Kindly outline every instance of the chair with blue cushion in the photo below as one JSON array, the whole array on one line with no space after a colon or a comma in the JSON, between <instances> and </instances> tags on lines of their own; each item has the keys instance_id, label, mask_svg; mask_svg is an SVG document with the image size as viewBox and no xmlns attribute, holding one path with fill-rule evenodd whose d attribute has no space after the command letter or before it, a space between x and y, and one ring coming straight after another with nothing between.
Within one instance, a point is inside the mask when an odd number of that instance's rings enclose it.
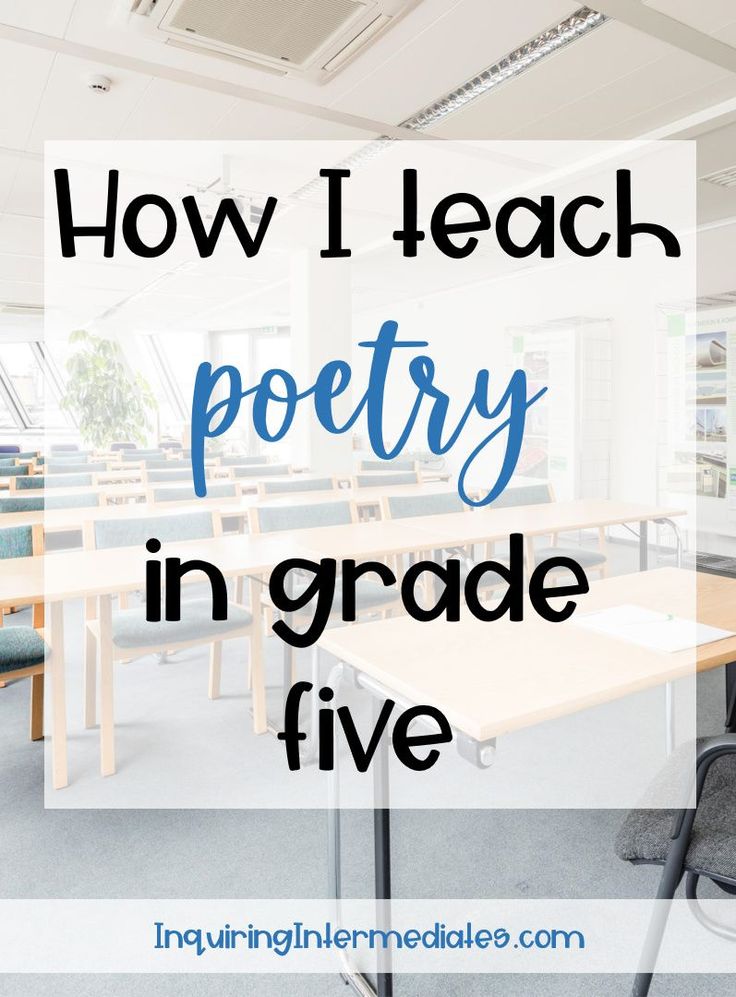
<instances>
[{"instance_id":1,"label":"chair with blue cushion","mask_svg":"<svg viewBox=\"0 0 736 997\"><path fill-rule=\"evenodd\" d=\"M44 465L45 469L44 473L53 474L70 474L107 472L107 463L102 461L81 463L61 462L50 462Z\"/></svg>"},{"instance_id":2,"label":"chair with blue cushion","mask_svg":"<svg viewBox=\"0 0 736 997\"><path fill-rule=\"evenodd\" d=\"M174 486L170 487L156 488L149 490L148 501L156 503L161 502L186 502L190 503L200 501L192 486ZM207 492L207 498L230 498L237 500L241 495L241 489L238 482L231 481L208 483Z\"/></svg>"},{"instance_id":3,"label":"chair with blue cushion","mask_svg":"<svg viewBox=\"0 0 736 997\"><path fill-rule=\"evenodd\" d=\"M291 466L286 464L250 464L232 466L233 476L237 478L246 477L279 476L286 476L291 474Z\"/></svg>"},{"instance_id":4,"label":"chair with blue cushion","mask_svg":"<svg viewBox=\"0 0 736 997\"><path fill-rule=\"evenodd\" d=\"M20 446L16 445L0 444L0 454L13 454L18 455L21 451Z\"/></svg>"},{"instance_id":5,"label":"chair with blue cushion","mask_svg":"<svg viewBox=\"0 0 736 997\"><path fill-rule=\"evenodd\" d=\"M56 475L48 476L40 474L26 477L17 477L10 480L10 494L27 490L79 487L93 487L92 474L62 475Z\"/></svg>"},{"instance_id":6,"label":"chair with blue cushion","mask_svg":"<svg viewBox=\"0 0 736 997\"><path fill-rule=\"evenodd\" d=\"M149 483L180 481L192 480L192 467L188 465L183 467L174 467L171 469L154 469L146 471L146 478Z\"/></svg>"},{"instance_id":7,"label":"chair with blue cushion","mask_svg":"<svg viewBox=\"0 0 736 997\"><path fill-rule=\"evenodd\" d=\"M384 486L418 484L420 480L419 473L415 470L413 471L357 474L353 480L353 486L358 488L367 487L380 487Z\"/></svg>"},{"instance_id":8,"label":"chair with blue cushion","mask_svg":"<svg viewBox=\"0 0 736 997\"><path fill-rule=\"evenodd\" d=\"M87 493L76 495L55 495L49 496L19 495L17 493L7 498L0 498L0 513L5 513L61 509L94 507L100 505L100 495L96 493Z\"/></svg>"},{"instance_id":9,"label":"chair with blue cushion","mask_svg":"<svg viewBox=\"0 0 736 997\"><path fill-rule=\"evenodd\" d=\"M332 477L316 478L304 478L300 474L287 481L263 481L258 483L258 494L260 498L272 495L313 491L333 491L337 486L336 480Z\"/></svg>"},{"instance_id":10,"label":"chair with blue cushion","mask_svg":"<svg viewBox=\"0 0 736 997\"><path fill-rule=\"evenodd\" d=\"M345 500L337 500L333 502L321 502L302 505L265 505L253 506L249 511L249 525L252 533L291 532L305 529L354 524L359 529L355 504ZM384 586L380 580L375 581L363 576L356 581L356 608L358 617L363 613L377 614L384 617L390 615L391 611L401 606L400 594L397 586ZM312 648L311 672L314 689L318 689L320 668L318 645L314 644ZM297 575L293 582L292 595L297 596L306 589L312 579L307 575ZM335 589L332 607L333 615L339 614L342 606L342 586L338 579ZM263 593L262 601L269 623L269 629L275 608L267 593ZM312 616L308 606L292 615L296 621L301 616ZM315 729L317 699L313 696L312 707L313 731ZM292 658L291 682L296 681L295 664Z\"/></svg>"},{"instance_id":11,"label":"chair with blue cushion","mask_svg":"<svg viewBox=\"0 0 736 997\"><path fill-rule=\"evenodd\" d=\"M15 465L13 466L0 466L0 477L7 478L13 478L17 477L28 476L30 471L30 465Z\"/></svg>"},{"instance_id":12,"label":"chair with blue cushion","mask_svg":"<svg viewBox=\"0 0 736 997\"><path fill-rule=\"evenodd\" d=\"M32 606L32 625L3 626L3 619L0 614L0 685L4 685L9 681L29 677L31 681L30 735L32 740L43 739L44 664L47 650L43 637L43 603ZM41 525L0 528L0 559L5 559L34 556L43 553L43 531Z\"/></svg>"},{"instance_id":13,"label":"chair with blue cushion","mask_svg":"<svg viewBox=\"0 0 736 997\"><path fill-rule=\"evenodd\" d=\"M361 471L367 472L370 471L393 472L404 471L419 471L418 462L410 459L399 459L388 460L367 459L361 460Z\"/></svg>"},{"instance_id":14,"label":"chair with blue cushion","mask_svg":"<svg viewBox=\"0 0 736 997\"><path fill-rule=\"evenodd\" d=\"M534 556L536 565L549 558L557 556L567 557L576 561L585 571L596 570L602 578L607 576L608 565L605 550L606 546L605 527L598 529L598 550L593 550L581 546L571 547L559 546L557 534L553 534L545 544L546 538L537 538L541 544L534 547ZM507 487L488 507L492 509L548 504L556 501L550 483L544 482L539 484ZM507 546L502 551L496 550L500 557L507 556Z\"/></svg>"},{"instance_id":15,"label":"chair with blue cushion","mask_svg":"<svg viewBox=\"0 0 736 997\"><path fill-rule=\"evenodd\" d=\"M220 466L233 466L231 467L254 465L263 465L269 463L269 457L261 456L228 455L219 458L219 462Z\"/></svg>"},{"instance_id":16,"label":"chair with blue cushion","mask_svg":"<svg viewBox=\"0 0 736 997\"><path fill-rule=\"evenodd\" d=\"M222 654L222 641L246 636L250 643L249 667L260 676L261 651L258 631L252 612L239 603L228 601L227 620L213 621L210 595L182 600L181 621L147 622L144 606L129 607L124 599L110 611L108 599L103 601L98 619L94 600L87 600L86 615L85 680L85 725L93 727L95 720L96 666L99 649L100 679L102 770L104 775L114 773L113 662L156 653L160 654L210 644L209 695L212 700L219 697ZM221 535L220 517L208 511L139 517L115 518L84 523L85 546L89 549L135 548L130 557L149 556L144 553L146 541L154 537L164 543L211 538Z\"/></svg>"},{"instance_id":17,"label":"chair with blue cushion","mask_svg":"<svg viewBox=\"0 0 736 997\"><path fill-rule=\"evenodd\" d=\"M252 533L261 533L281 531L291 532L306 529L357 523L357 515L354 503L343 499L333 502L323 502L300 505L265 505L253 506L249 511L249 525ZM363 576L357 581L356 590L358 610L386 613L401 603L397 588L384 586L380 581L373 581ZM338 612L341 606L341 585L336 585L333 606L334 611ZM295 592L302 590L307 586L309 578L296 583ZM264 602L268 603L268 597L264 595Z\"/></svg>"}]
</instances>

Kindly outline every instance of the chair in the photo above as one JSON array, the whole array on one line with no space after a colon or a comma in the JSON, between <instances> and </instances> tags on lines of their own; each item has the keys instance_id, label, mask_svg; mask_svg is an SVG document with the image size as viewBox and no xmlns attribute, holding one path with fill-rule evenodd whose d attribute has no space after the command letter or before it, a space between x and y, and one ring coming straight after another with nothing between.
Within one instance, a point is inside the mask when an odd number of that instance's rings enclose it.
<instances>
[{"instance_id":1,"label":"chair","mask_svg":"<svg viewBox=\"0 0 736 997\"><path fill-rule=\"evenodd\" d=\"M44 473L53 474L67 474L86 473L107 472L107 462L68 463L64 462L55 462L44 465L45 469Z\"/></svg>"},{"instance_id":2,"label":"chair","mask_svg":"<svg viewBox=\"0 0 736 997\"><path fill-rule=\"evenodd\" d=\"M543 546L535 546L534 551L535 564L555 556L570 557L585 569L597 571L601 577L606 577L608 572L607 556L605 552L606 545L605 528L601 526L598 531L598 550L593 550L578 546L574 547L559 546L556 533L551 536L551 542ZM524 506L551 503L555 501L553 491L548 482L544 483L507 488L489 505L492 509ZM507 548L499 544L498 556L507 556Z\"/></svg>"},{"instance_id":3,"label":"chair","mask_svg":"<svg viewBox=\"0 0 736 997\"><path fill-rule=\"evenodd\" d=\"M87 486L91 487L93 483L91 474L71 474L69 475L55 475L51 476L41 475L34 475L26 477L16 477L10 481L10 494L25 490L61 487L74 487Z\"/></svg>"},{"instance_id":4,"label":"chair","mask_svg":"<svg viewBox=\"0 0 736 997\"><path fill-rule=\"evenodd\" d=\"M418 471L419 467L418 462L410 459L380 460L367 459L361 461L361 471L383 471L387 472L394 471Z\"/></svg>"},{"instance_id":5,"label":"chair","mask_svg":"<svg viewBox=\"0 0 736 997\"><path fill-rule=\"evenodd\" d=\"M663 866L657 898L644 945L641 961L632 992L635 997L647 997L653 976L653 968L665 930L671 901L681 881L685 876L685 893L696 919L706 928L721 936L736 940L735 930L712 919L698 904L697 889L700 878L709 879L727 894L736 895L736 733L732 732L734 724L729 722L726 733L718 737L698 739L696 754L694 800L686 802L687 792L683 794L684 809L642 809L629 812L617 836L615 847L619 857L634 864L654 864ZM671 785L673 770L680 760L675 752L662 776L663 783ZM732 700L729 708L732 719L735 704Z\"/></svg>"},{"instance_id":6,"label":"chair","mask_svg":"<svg viewBox=\"0 0 736 997\"><path fill-rule=\"evenodd\" d=\"M160 482L192 480L192 468L188 465L184 467L175 467L170 470L166 469L153 469L147 471L147 482Z\"/></svg>"},{"instance_id":7,"label":"chair","mask_svg":"<svg viewBox=\"0 0 736 997\"><path fill-rule=\"evenodd\" d=\"M62 444L52 444L49 451L53 454L58 453L67 453L72 452L81 454L82 452L76 443L66 443Z\"/></svg>"},{"instance_id":8,"label":"chair","mask_svg":"<svg viewBox=\"0 0 736 997\"><path fill-rule=\"evenodd\" d=\"M304 479L297 475L294 479L286 481L264 481L258 483L258 494L261 498L270 495L301 492L334 490L337 486L336 480L331 477Z\"/></svg>"},{"instance_id":9,"label":"chair","mask_svg":"<svg viewBox=\"0 0 736 997\"><path fill-rule=\"evenodd\" d=\"M0 466L0 477L12 478L25 476L29 475L30 469L29 465L17 465L13 466Z\"/></svg>"},{"instance_id":10,"label":"chair","mask_svg":"<svg viewBox=\"0 0 736 997\"><path fill-rule=\"evenodd\" d=\"M234 466L261 465L269 463L269 458L260 456L239 456L224 456L219 459L220 466Z\"/></svg>"},{"instance_id":11,"label":"chair","mask_svg":"<svg viewBox=\"0 0 736 997\"><path fill-rule=\"evenodd\" d=\"M13 454L17 455L20 454L20 447L16 445L0 444L0 453L7 454Z\"/></svg>"},{"instance_id":12,"label":"chair","mask_svg":"<svg viewBox=\"0 0 736 997\"><path fill-rule=\"evenodd\" d=\"M285 476L291 474L291 466L283 464L254 464L248 465L233 466L232 470L235 477Z\"/></svg>"},{"instance_id":13,"label":"chair","mask_svg":"<svg viewBox=\"0 0 736 997\"><path fill-rule=\"evenodd\" d=\"M353 480L354 487L377 487L395 485L418 484L420 480L417 470L408 472L357 474Z\"/></svg>"},{"instance_id":14,"label":"chair","mask_svg":"<svg viewBox=\"0 0 736 997\"><path fill-rule=\"evenodd\" d=\"M41 603L33 605L31 626L24 625L3 627L3 618L0 614L0 680L3 685L8 681L31 677L30 732L31 741L43 739L44 665L47 648L43 638L44 608ZM43 531L40 525L15 527L0 529L0 559L34 556L43 553Z\"/></svg>"},{"instance_id":15,"label":"chair","mask_svg":"<svg viewBox=\"0 0 736 997\"><path fill-rule=\"evenodd\" d=\"M136 450L137 446L135 443L122 441L110 444L110 452L121 453L122 456L125 451Z\"/></svg>"},{"instance_id":16,"label":"chair","mask_svg":"<svg viewBox=\"0 0 736 997\"><path fill-rule=\"evenodd\" d=\"M355 523L357 528L357 515L354 503L344 500L332 502L282 506L254 506L249 509L249 525L251 533L260 533L298 530ZM387 611L400 603L399 591L361 576L356 585L356 599L359 609ZM333 606L335 612L339 611L341 604L341 585L336 585ZM307 586L307 581L296 583L295 592L302 590ZM268 597L264 596L263 601L269 605Z\"/></svg>"},{"instance_id":17,"label":"chair","mask_svg":"<svg viewBox=\"0 0 736 997\"><path fill-rule=\"evenodd\" d=\"M395 519L419 516L448 514L461 512L470 513L471 509L456 492L445 492L433 494L422 494L403 496L384 496L381 501L381 511L383 519ZM450 556L459 555L461 578L465 578L473 565L472 551L464 548L452 548L447 550ZM500 585L500 581L481 585L482 591L491 592ZM429 595L430 578L425 578L425 592ZM411 554L410 561L415 556Z\"/></svg>"},{"instance_id":18,"label":"chair","mask_svg":"<svg viewBox=\"0 0 736 997\"><path fill-rule=\"evenodd\" d=\"M150 489L148 502L195 502L200 501L193 489L188 487L174 486L175 487ZM241 494L240 485L236 482L227 481L223 483L216 483L208 484L207 493L207 498L239 498Z\"/></svg>"},{"instance_id":19,"label":"chair","mask_svg":"<svg viewBox=\"0 0 736 997\"><path fill-rule=\"evenodd\" d=\"M353 502L343 500L332 502L282 506L254 506L249 509L249 523L251 534L298 530L355 523L357 529L357 511ZM356 601L357 615L366 611L386 616L401 604L399 589L394 586L384 586L380 581L374 582L364 576L356 581ZM319 648L315 643L312 647L312 661L311 666L312 680L315 690L319 685ZM336 583L332 608L333 614L339 614L342 604L342 585ZM297 597L307 586L310 580L298 576L291 592ZM267 614L273 614L275 607L265 592L260 599ZM317 698L312 696L312 731L316 730ZM292 656L291 683L296 680L294 660ZM296 619L308 613L308 609L293 614Z\"/></svg>"},{"instance_id":20,"label":"chair","mask_svg":"<svg viewBox=\"0 0 736 997\"><path fill-rule=\"evenodd\" d=\"M261 681L261 652L259 633L253 613L237 602L228 602L228 618L222 622L211 619L211 599L195 597L183 602L181 621L147 622L143 605L129 608L123 598L113 611L109 599L102 600L98 619L94 600L87 600L86 613L85 670L85 724L89 727L95 723L96 664L99 650L102 775L114 773L113 662L210 643L209 698L219 698L223 640L244 636L250 639L250 669L255 671ZM220 517L210 511L136 518L117 518L86 523L84 527L85 548L92 549L143 546L148 539L156 536L162 543L215 537L221 534Z\"/></svg>"},{"instance_id":21,"label":"chair","mask_svg":"<svg viewBox=\"0 0 736 997\"><path fill-rule=\"evenodd\" d=\"M402 496L385 496L382 500L382 509L383 517L394 519L428 515L446 514L467 511L469 508L456 492L443 492L434 494L422 494Z\"/></svg>"},{"instance_id":22,"label":"chair","mask_svg":"<svg viewBox=\"0 0 736 997\"><path fill-rule=\"evenodd\" d=\"M6 513L58 509L92 507L100 505L100 496L94 492L86 494L66 496L65 495L44 497L40 496L22 496L14 495L7 498L0 498L0 513Z\"/></svg>"}]
</instances>

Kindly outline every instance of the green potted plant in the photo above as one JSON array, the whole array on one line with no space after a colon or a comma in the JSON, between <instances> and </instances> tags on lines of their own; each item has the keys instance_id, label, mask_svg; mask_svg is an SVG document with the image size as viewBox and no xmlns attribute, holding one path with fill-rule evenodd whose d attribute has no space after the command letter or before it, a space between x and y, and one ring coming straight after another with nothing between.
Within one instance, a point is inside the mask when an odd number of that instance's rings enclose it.
<instances>
[{"instance_id":1,"label":"green potted plant","mask_svg":"<svg viewBox=\"0 0 736 997\"><path fill-rule=\"evenodd\" d=\"M130 369L117 342L94 335L83 329L71 333L69 342L79 347L67 360L68 377L65 394L61 403L76 419L83 441L95 449L106 450L113 441L123 440L143 443L152 424L148 414L156 410L157 404L153 391L145 378Z\"/></svg>"}]
</instances>

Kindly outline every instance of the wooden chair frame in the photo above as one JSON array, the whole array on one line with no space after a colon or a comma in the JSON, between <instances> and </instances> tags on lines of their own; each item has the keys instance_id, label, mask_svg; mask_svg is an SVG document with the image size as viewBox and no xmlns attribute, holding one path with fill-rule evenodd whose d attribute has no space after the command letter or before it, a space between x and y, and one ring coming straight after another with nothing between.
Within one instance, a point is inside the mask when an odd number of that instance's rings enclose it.
<instances>
[{"instance_id":1,"label":"wooden chair frame","mask_svg":"<svg viewBox=\"0 0 736 997\"><path fill-rule=\"evenodd\" d=\"M100 739L102 776L115 773L114 714L114 663L130 661L134 658L161 652L174 652L205 644L211 644L209 664L208 694L210 699L217 699L220 695L222 645L224 641L244 637L249 639L248 688L251 688L251 676L255 674L262 683L263 664L261 635L256 602L252 602L250 623L246 626L228 630L215 638L211 636L164 644L141 645L122 648L114 646L112 632L112 596L100 598L99 615L96 598L88 598L85 602L84 696L84 724L88 729L96 725L98 659L100 679ZM84 549L96 550L94 523L88 520L83 526ZM212 509L213 535L222 536L221 516ZM117 598L121 609L127 605L127 593L120 593ZM251 600L257 597L257 586L251 580L250 587ZM237 585L238 592L242 592L242 585Z\"/></svg>"},{"instance_id":2,"label":"wooden chair frame","mask_svg":"<svg viewBox=\"0 0 736 997\"><path fill-rule=\"evenodd\" d=\"M44 696L44 681L45 661L38 664L1 673L0 680L0 687L5 686L8 682L25 678L31 678L29 736L32 741L43 740ZM32 609L32 625L43 639L44 635L44 603L34 603ZM31 527L32 533L32 556L43 554L43 528L41 524L35 524ZM3 627L3 617L0 613L0 627Z\"/></svg>"}]
</instances>

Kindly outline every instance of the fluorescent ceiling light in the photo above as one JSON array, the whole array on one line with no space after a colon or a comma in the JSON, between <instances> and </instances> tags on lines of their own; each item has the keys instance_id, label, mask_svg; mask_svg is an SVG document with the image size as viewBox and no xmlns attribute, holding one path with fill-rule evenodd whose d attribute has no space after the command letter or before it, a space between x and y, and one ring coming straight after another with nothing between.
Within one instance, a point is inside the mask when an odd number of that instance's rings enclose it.
<instances>
[{"instance_id":1,"label":"fluorescent ceiling light","mask_svg":"<svg viewBox=\"0 0 736 997\"><path fill-rule=\"evenodd\" d=\"M415 130L422 130L429 127L504 83L520 75L544 58L560 50L606 22L607 16L587 7L581 7L567 18L522 45L463 84L402 122L399 126Z\"/></svg>"},{"instance_id":2,"label":"fluorescent ceiling light","mask_svg":"<svg viewBox=\"0 0 736 997\"><path fill-rule=\"evenodd\" d=\"M558 51L587 34L607 21L607 16L584 5L562 21L528 41L450 92L401 122L399 127L415 131L423 131L504 83L521 75L544 58ZM379 155L393 139L387 136L381 136L363 146L338 165L345 168L357 167ZM294 193L293 197L299 200L308 200L325 196L324 179L315 179Z\"/></svg>"}]
</instances>

